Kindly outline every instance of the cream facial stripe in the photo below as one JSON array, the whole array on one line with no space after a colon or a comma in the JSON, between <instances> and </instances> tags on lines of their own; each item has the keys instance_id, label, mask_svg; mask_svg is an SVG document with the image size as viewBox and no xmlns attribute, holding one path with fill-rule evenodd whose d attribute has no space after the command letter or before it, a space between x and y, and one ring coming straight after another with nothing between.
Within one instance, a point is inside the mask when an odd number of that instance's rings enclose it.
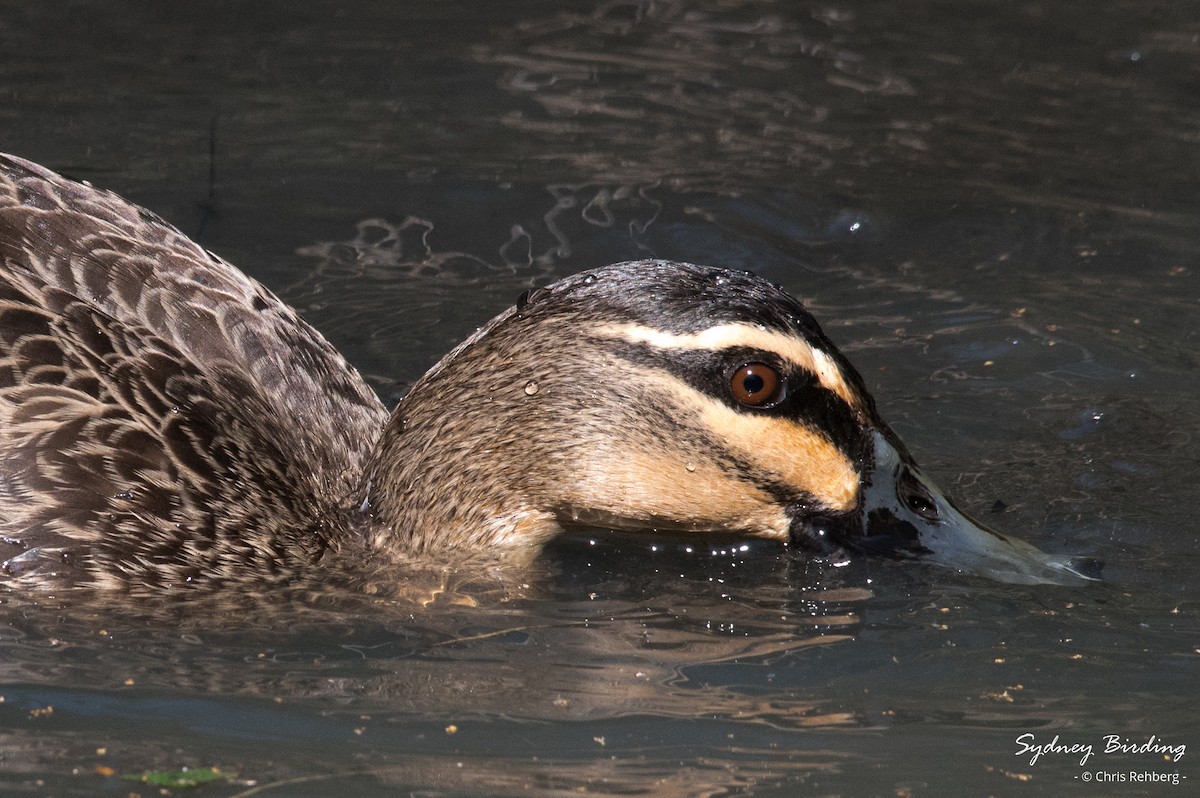
<instances>
[{"instance_id":1,"label":"cream facial stripe","mask_svg":"<svg viewBox=\"0 0 1200 798\"><path fill-rule=\"evenodd\" d=\"M681 406L694 408L693 413L710 435L742 460L760 469L779 482L802 491L827 509L847 512L857 506L861 477L853 462L821 432L798 422L783 418L741 413L701 393L665 370L657 377L657 384L671 391Z\"/></svg>"},{"instance_id":2,"label":"cream facial stripe","mask_svg":"<svg viewBox=\"0 0 1200 798\"><path fill-rule=\"evenodd\" d=\"M824 352L797 337L751 324L741 323L720 324L694 333L675 334L636 324L601 324L591 331L601 337L621 339L662 349L718 351L736 347L750 348L773 352L782 359L813 374L821 386L837 395L851 407L861 411L861 399L846 381L836 363Z\"/></svg>"}]
</instances>

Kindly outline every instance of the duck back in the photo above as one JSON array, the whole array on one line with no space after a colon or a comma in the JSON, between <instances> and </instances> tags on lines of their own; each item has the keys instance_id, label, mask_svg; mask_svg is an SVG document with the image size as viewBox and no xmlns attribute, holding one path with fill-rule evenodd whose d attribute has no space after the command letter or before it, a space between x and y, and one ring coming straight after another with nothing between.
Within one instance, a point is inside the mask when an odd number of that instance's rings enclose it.
<instances>
[{"instance_id":1,"label":"duck back","mask_svg":"<svg viewBox=\"0 0 1200 798\"><path fill-rule=\"evenodd\" d=\"M68 180L19 158L0 157L0 580L45 588L72 585L158 590L170 585L285 581L337 543L346 530L346 508L387 414L375 394L326 340L272 293L159 218L109 192Z\"/></svg>"}]
</instances>

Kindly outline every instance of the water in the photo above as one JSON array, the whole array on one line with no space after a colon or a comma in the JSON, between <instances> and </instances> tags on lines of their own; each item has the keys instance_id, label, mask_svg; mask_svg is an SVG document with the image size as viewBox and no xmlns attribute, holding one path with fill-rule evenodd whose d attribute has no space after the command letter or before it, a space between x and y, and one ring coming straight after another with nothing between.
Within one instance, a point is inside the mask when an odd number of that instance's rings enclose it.
<instances>
[{"instance_id":1,"label":"water","mask_svg":"<svg viewBox=\"0 0 1200 798\"><path fill-rule=\"evenodd\" d=\"M391 402L447 348L525 291L566 273L615 260L653 256L755 269L801 296L862 371L884 413L925 467L968 511L1047 550L1103 557L1109 581L1088 589L1005 586L917 565L857 560L842 568L805 565L765 545L667 540L583 533L553 548L521 587L413 583L400 595L344 591L128 606L3 596L0 690L0 792L17 795L152 795L120 775L214 765L238 776L204 795L610 795L1098 795L1177 795L1195 781L1200 545L1194 498L1198 305L1196 131L1200 129L1200 26L1187 3L1069 3L545 2L208 4L184 12L160 4L0 3L0 117L5 149L128 195L174 222L284 296L323 330ZM1104 753L1105 738L1188 747L1186 753ZM1093 746L1095 753L1023 753L1017 740L1045 744ZM1177 785L1130 780L1141 773L1187 777Z\"/></svg>"}]
</instances>

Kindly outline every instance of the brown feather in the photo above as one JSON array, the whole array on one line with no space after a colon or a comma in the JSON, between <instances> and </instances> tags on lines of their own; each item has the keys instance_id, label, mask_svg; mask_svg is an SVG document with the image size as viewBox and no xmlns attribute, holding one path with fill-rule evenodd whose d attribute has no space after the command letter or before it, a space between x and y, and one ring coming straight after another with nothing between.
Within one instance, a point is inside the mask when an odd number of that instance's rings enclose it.
<instances>
[{"instance_id":1,"label":"brown feather","mask_svg":"<svg viewBox=\"0 0 1200 798\"><path fill-rule=\"evenodd\" d=\"M338 510L358 482L366 458L387 414L377 398L332 346L270 292L220 259L204 251L157 217L105 192L66 180L27 162L7 157L0 160L0 500L5 570L10 578L44 587L71 583L151 589L194 579L216 584L247 579L287 579L346 531Z\"/></svg>"}]
</instances>

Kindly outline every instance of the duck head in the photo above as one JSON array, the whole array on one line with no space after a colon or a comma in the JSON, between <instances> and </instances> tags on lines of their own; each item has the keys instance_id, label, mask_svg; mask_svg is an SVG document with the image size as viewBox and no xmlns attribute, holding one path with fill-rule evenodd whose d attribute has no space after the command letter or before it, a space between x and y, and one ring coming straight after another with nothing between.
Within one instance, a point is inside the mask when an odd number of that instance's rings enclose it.
<instances>
[{"instance_id":1,"label":"duck head","mask_svg":"<svg viewBox=\"0 0 1200 798\"><path fill-rule=\"evenodd\" d=\"M844 551L924 560L1013 582L1076 583L1097 577L1099 566L1093 561L1050 555L966 518L919 470L908 452L880 417L862 379L800 303L780 288L751 274L663 261L638 261L591 270L532 291L456 348L421 378L392 414L365 475L361 496L373 547L401 554L482 550L500 558L527 558L566 526L584 524L629 529L715 531L776 539L826 557Z\"/></svg>"}]
</instances>

